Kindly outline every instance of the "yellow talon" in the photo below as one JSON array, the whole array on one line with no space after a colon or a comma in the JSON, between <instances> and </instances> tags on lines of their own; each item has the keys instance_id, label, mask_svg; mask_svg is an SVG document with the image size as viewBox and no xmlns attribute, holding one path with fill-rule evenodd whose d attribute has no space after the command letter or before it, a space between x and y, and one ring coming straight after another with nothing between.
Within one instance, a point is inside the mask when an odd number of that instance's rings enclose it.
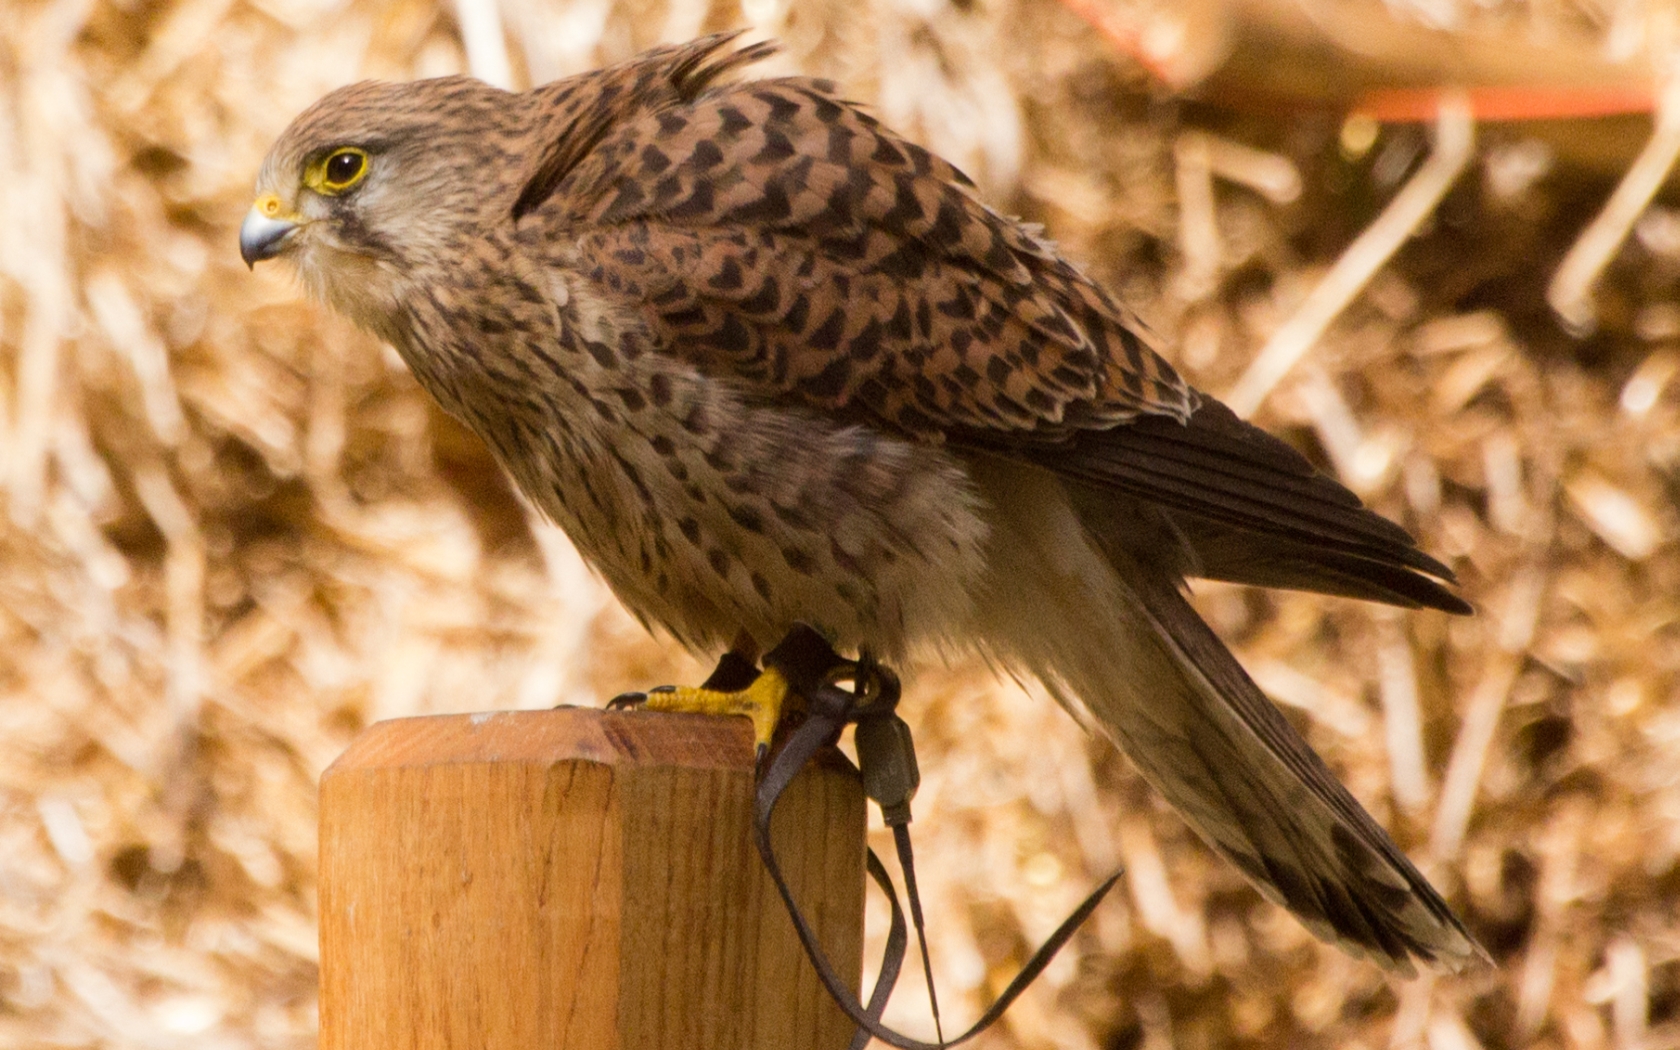
<instances>
[{"instance_id":1,"label":"yellow talon","mask_svg":"<svg viewBox=\"0 0 1680 1050\"><path fill-rule=\"evenodd\" d=\"M788 682L781 672L773 668L766 668L746 689L733 692L682 686L650 692L644 706L654 710L725 715L747 715L753 722L756 752L762 756L768 749L789 691Z\"/></svg>"}]
</instances>

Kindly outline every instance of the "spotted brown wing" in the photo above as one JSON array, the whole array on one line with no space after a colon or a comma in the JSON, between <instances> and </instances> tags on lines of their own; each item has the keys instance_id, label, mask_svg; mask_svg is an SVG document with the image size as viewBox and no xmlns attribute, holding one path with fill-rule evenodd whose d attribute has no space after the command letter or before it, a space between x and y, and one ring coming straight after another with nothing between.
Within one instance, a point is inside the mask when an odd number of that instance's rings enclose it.
<instances>
[{"instance_id":1,"label":"spotted brown wing","mask_svg":"<svg viewBox=\"0 0 1680 1050\"><path fill-rule=\"evenodd\" d=\"M620 104L572 125L588 149L567 143L549 153L567 158L564 174L543 192L520 198L549 240L577 254L568 261L610 295L643 308L670 352L778 395L790 394L822 409L858 409L922 437L942 439L951 431L1029 433L1041 439L1157 414L1185 418L1197 399L1172 369L1143 342L1131 317L1030 229L985 208L957 169L894 134L818 80L787 78L693 89L674 75L667 91L622 92ZM689 60L689 78L711 68Z\"/></svg>"},{"instance_id":2,"label":"spotted brown wing","mask_svg":"<svg viewBox=\"0 0 1680 1050\"><path fill-rule=\"evenodd\" d=\"M1450 570L1418 552L1410 537L1280 442L1194 392L1143 342L1137 321L1030 228L987 209L959 170L888 130L821 82L797 77L721 85L722 76L764 50L722 51L728 37L713 37L604 73L590 105L578 107L521 198L522 236L649 321L665 351L775 396L792 396L820 409L870 416L927 439L983 448L1036 462L1067 478L1132 495L1173 515L1177 534L1195 553L1188 574L1465 611L1464 604L1429 578L1451 581Z\"/></svg>"}]
</instances>

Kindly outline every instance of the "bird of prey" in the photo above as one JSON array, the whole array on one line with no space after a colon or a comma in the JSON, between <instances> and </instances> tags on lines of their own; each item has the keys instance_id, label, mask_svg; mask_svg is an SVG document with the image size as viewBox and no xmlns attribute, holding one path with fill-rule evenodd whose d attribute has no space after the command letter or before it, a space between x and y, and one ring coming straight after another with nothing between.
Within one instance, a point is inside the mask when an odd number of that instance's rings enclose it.
<instances>
[{"instance_id":1,"label":"bird of prey","mask_svg":"<svg viewBox=\"0 0 1680 1050\"><path fill-rule=\"evenodd\" d=\"M1192 388L1154 351L1139 320L1032 227L991 210L957 168L888 129L821 79L741 77L772 45L737 46L730 33L649 51L618 65L513 94L464 77L346 86L301 113L268 153L239 239L245 261L288 258L311 293L395 347L427 391L482 438L526 495L563 529L631 611L697 651L771 646L798 621L890 659L917 647L973 652L1025 674L1102 727L1209 845L1320 936L1392 969L1459 968L1485 954L1448 906L1256 686L1183 596L1187 576L1296 589L1465 613L1447 568L1290 448ZM769 672L740 693L680 689L659 702L750 713L766 742L782 696Z\"/></svg>"}]
</instances>

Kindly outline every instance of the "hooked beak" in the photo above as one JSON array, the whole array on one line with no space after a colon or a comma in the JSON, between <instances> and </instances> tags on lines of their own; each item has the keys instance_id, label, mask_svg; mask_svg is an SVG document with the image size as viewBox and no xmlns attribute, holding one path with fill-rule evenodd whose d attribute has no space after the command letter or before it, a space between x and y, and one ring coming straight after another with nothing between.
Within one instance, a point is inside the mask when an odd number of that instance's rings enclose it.
<instances>
[{"instance_id":1,"label":"hooked beak","mask_svg":"<svg viewBox=\"0 0 1680 1050\"><path fill-rule=\"evenodd\" d=\"M253 205L241 225L239 239L242 259L253 269L256 262L273 258L283 250L289 238L299 227L299 220L285 215L282 203L275 194L263 194Z\"/></svg>"}]
</instances>

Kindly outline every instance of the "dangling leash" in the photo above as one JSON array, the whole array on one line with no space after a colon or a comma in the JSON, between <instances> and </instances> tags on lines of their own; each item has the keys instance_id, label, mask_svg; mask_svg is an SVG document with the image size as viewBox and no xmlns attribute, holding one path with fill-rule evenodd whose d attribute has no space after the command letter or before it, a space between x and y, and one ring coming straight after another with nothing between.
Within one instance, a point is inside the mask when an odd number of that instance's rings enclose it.
<instances>
[{"instance_id":1,"label":"dangling leash","mask_svg":"<svg viewBox=\"0 0 1680 1050\"><path fill-rule=\"evenodd\" d=\"M858 1027L850 1050L862 1050L871 1037L903 1050L939 1050L966 1042L992 1025L1045 968L1116 883L1119 871L1100 884L1037 950L1006 989L968 1030L948 1041L943 1036L916 881L909 833L910 803L920 781L909 729L895 711L901 690L895 674L865 656L855 661L842 659L815 630L800 625L763 658L764 666L777 668L807 705L805 720L796 727L762 770L756 793L754 831L759 854L780 893L809 959L832 998ZM854 724L860 774L866 794L876 802L893 834L922 960L938 1043L915 1040L883 1024L880 1019L900 972L907 943L905 916L889 873L872 848L867 855L867 870L891 904L891 924L879 974L866 1006L838 975L793 896L779 866L769 833L777 800L794 778L820 751L835 744L846 724Z\"/></svg>"}]
</instances>

